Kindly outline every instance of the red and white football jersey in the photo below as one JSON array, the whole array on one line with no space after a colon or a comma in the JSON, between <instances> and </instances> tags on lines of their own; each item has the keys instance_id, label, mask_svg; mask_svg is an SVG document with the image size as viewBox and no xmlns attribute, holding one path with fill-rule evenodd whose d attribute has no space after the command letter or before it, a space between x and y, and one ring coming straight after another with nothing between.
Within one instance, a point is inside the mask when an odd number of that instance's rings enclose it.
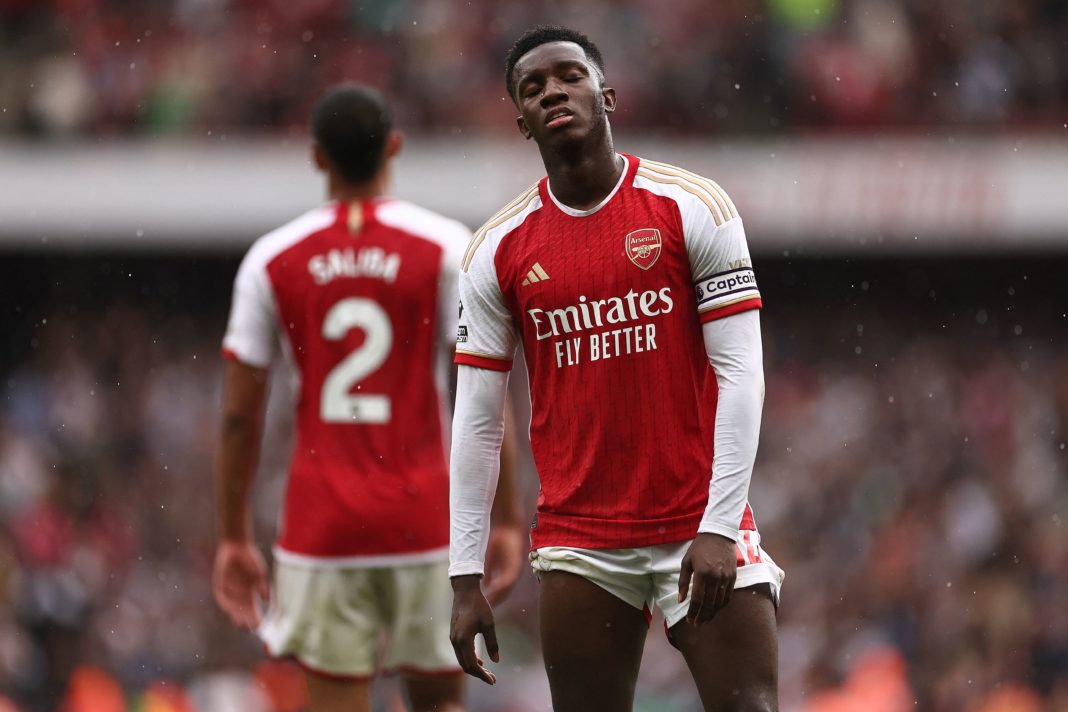
<instances>
[{"instance_id":1,"label":"red and white football jersey","mask_svg":"<svg viewBox=\"0 0 1068 712\"><path fill-rule=\"evenodd\" d=\"M524 347L532 405L531 442L541 483L536 520L532 526L532 545L613 548L644 546L694 538L706 505L712 466L717 384L704 349L701 323L762 306L741 221L729 197L714 183L679 168L625 155L626 168L616 188L595 208L579 212L556 201L545 178L511 203L476 233L462 261L460 280L461 309L455 362L495 370L510 370L518 337ZM755 529L748 504L739 528Z\"/></svg>"},{"instance_id":2,"label":"red and white football jersey","mask_svg":"<svg viewBox=\"0 0 1068 712\"><path fill-rule=\"evenodd\" d=\"M279 555L323 564L372 565L448 557L447 391L457 316L457 272L462 254L472 235L463 225L404 201L383 199L352 203L329 203L260 238L249 251L236 276L231 314L223 346L225 355L256 367L268 367L280 352L297 377L296 436L277 549Z\"/></svg>"}]
</instances>

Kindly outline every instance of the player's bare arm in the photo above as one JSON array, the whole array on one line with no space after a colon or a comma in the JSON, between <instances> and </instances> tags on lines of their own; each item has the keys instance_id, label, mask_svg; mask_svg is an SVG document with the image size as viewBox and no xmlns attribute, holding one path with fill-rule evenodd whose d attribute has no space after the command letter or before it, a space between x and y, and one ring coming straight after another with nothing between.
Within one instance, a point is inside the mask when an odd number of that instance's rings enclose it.
<instances>
[{"instance_id":1,"label":"player's bare arm","mask_svg":"<svg viewBox=\"0 0 1068 712\"><path fill-rule=\"evenodd\" d=\"M229 360L224 371L223 400L219 448L216 467L219 538L213 573L213 591L217 603L236 625L254 629L261 622L257 598L265 602L269 595L266 565L253 541L249 511L249 494L258 456L267 386L267 370Z\"/></svg>"},{"instance_id":2,"label":"player's bare arm","mask_svg":"<svg viewBox=\"0 0 1068 712\"><path fill-rule=\"evenodd\" d=\"M491 605L496 605L504 600L514 587L527 560L528 537L519 502L517 481L518 473L515 421L508 407L500 460L500 473L491 516L491 529L486 556L485 572L483 578L484 594Z\"/></svg>"}]
</instances>

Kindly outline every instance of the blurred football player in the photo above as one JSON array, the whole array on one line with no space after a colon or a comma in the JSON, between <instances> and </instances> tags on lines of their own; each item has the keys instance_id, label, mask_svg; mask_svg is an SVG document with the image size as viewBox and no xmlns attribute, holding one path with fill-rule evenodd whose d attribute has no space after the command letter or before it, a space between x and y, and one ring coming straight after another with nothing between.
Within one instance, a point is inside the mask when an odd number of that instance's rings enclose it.
<instances>
[{"instance_id":1,"label":"blurred football player","mask_svg":"<svg viewBox=\"0 0 1068 712\"><path fill-rule=\"evenodd\" d=\"M223 351L227 358L218 471L220 536L214 570L214 594L219 605L236 624L257 629L270 655L295 658L305 670L313 711L369 709L369 677L382 670L402 673L411 705L416 710L462 710L462 677L449 644L448 513L447 451L453 345L457 328L457 277L460 259L471 236L465 226L410 203L386 197L391 165L403 143L384 97L366 86L342 85L321 96L311 115L314 163L327 175L329 201L255 241L238 270ZM249 492L259 449L269 368L278 361L290 369L296 383L295 444L277 543L273 587L269 587L265 564L253 541L249 512ZM525 533L512 508L496 509L493 597L499 599L513 584L523 563ZM271 602L261 621L257 598ZM512 487L511 469L502 472L505 489ZM511 491L501 493L514 506Z\"/></svg>"}]
</instances>

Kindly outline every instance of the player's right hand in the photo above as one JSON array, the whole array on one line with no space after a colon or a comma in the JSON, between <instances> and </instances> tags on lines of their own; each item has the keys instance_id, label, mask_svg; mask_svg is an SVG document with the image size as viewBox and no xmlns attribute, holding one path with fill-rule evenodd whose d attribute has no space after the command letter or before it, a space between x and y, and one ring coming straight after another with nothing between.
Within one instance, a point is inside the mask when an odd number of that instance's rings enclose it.
<instances>
[{"instance_id":1,"label":"player's right hand","mask_svg":"<svg viewBox=\"0 0 1068 712\"><path fill-rule=\"evenodd\" d=\"M686 620L693 625L709 622L730 600L737 580L737 560L735 542L726 537L711 533L699 533L690 546L682 561L679 585L679 603L685 602L689 592L691 577L693 584Z\"/></svg>"},{"instance_id":2,"label":"player's right hand","mask_svg":"<svg viewBox=\"0 0 1068 712\"><path fill-rule=\"evenodd\" d=\"M214 564L213 577L213 591L216 602L236 626L254 629L260 624L260 601L267 602L269 598L269 589L266 564L259 550L249 542L225 541L219 543Z\"/></svg>"},{"instance_id":3,"label":"player's right hand","mask_svg":"<svg viewBox=\"0 0 1068 712\"><path fill-rule=\"evenodd\" d=\"M450 635L451 640L457 660L464 672L489 684L495 684L496 676L483 666L483 660L475 654L475 637L482 633L490 659L494 662L499 662L499 653L492 610L481 589L481 577L477 575L456 576L452 580L454 596Z\"/></svg>"}]
</instances>

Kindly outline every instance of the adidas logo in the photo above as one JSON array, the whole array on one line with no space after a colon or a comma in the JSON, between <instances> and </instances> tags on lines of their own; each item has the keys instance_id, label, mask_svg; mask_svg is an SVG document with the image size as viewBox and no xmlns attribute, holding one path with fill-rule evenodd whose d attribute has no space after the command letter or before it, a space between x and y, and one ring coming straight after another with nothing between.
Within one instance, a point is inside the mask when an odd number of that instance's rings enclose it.
<instances>
[{"instance_id":1,"label":"adidas logo","mask_svg":"<svg viewBox=\"0 0 1068 712\"><path fill-rule=\"evenodd\" d=\"M536 262L528 273L526 277L522 282L522 286L526 286L530 284L551 279L540 264Z\"/></svg>"}]
</instances>

